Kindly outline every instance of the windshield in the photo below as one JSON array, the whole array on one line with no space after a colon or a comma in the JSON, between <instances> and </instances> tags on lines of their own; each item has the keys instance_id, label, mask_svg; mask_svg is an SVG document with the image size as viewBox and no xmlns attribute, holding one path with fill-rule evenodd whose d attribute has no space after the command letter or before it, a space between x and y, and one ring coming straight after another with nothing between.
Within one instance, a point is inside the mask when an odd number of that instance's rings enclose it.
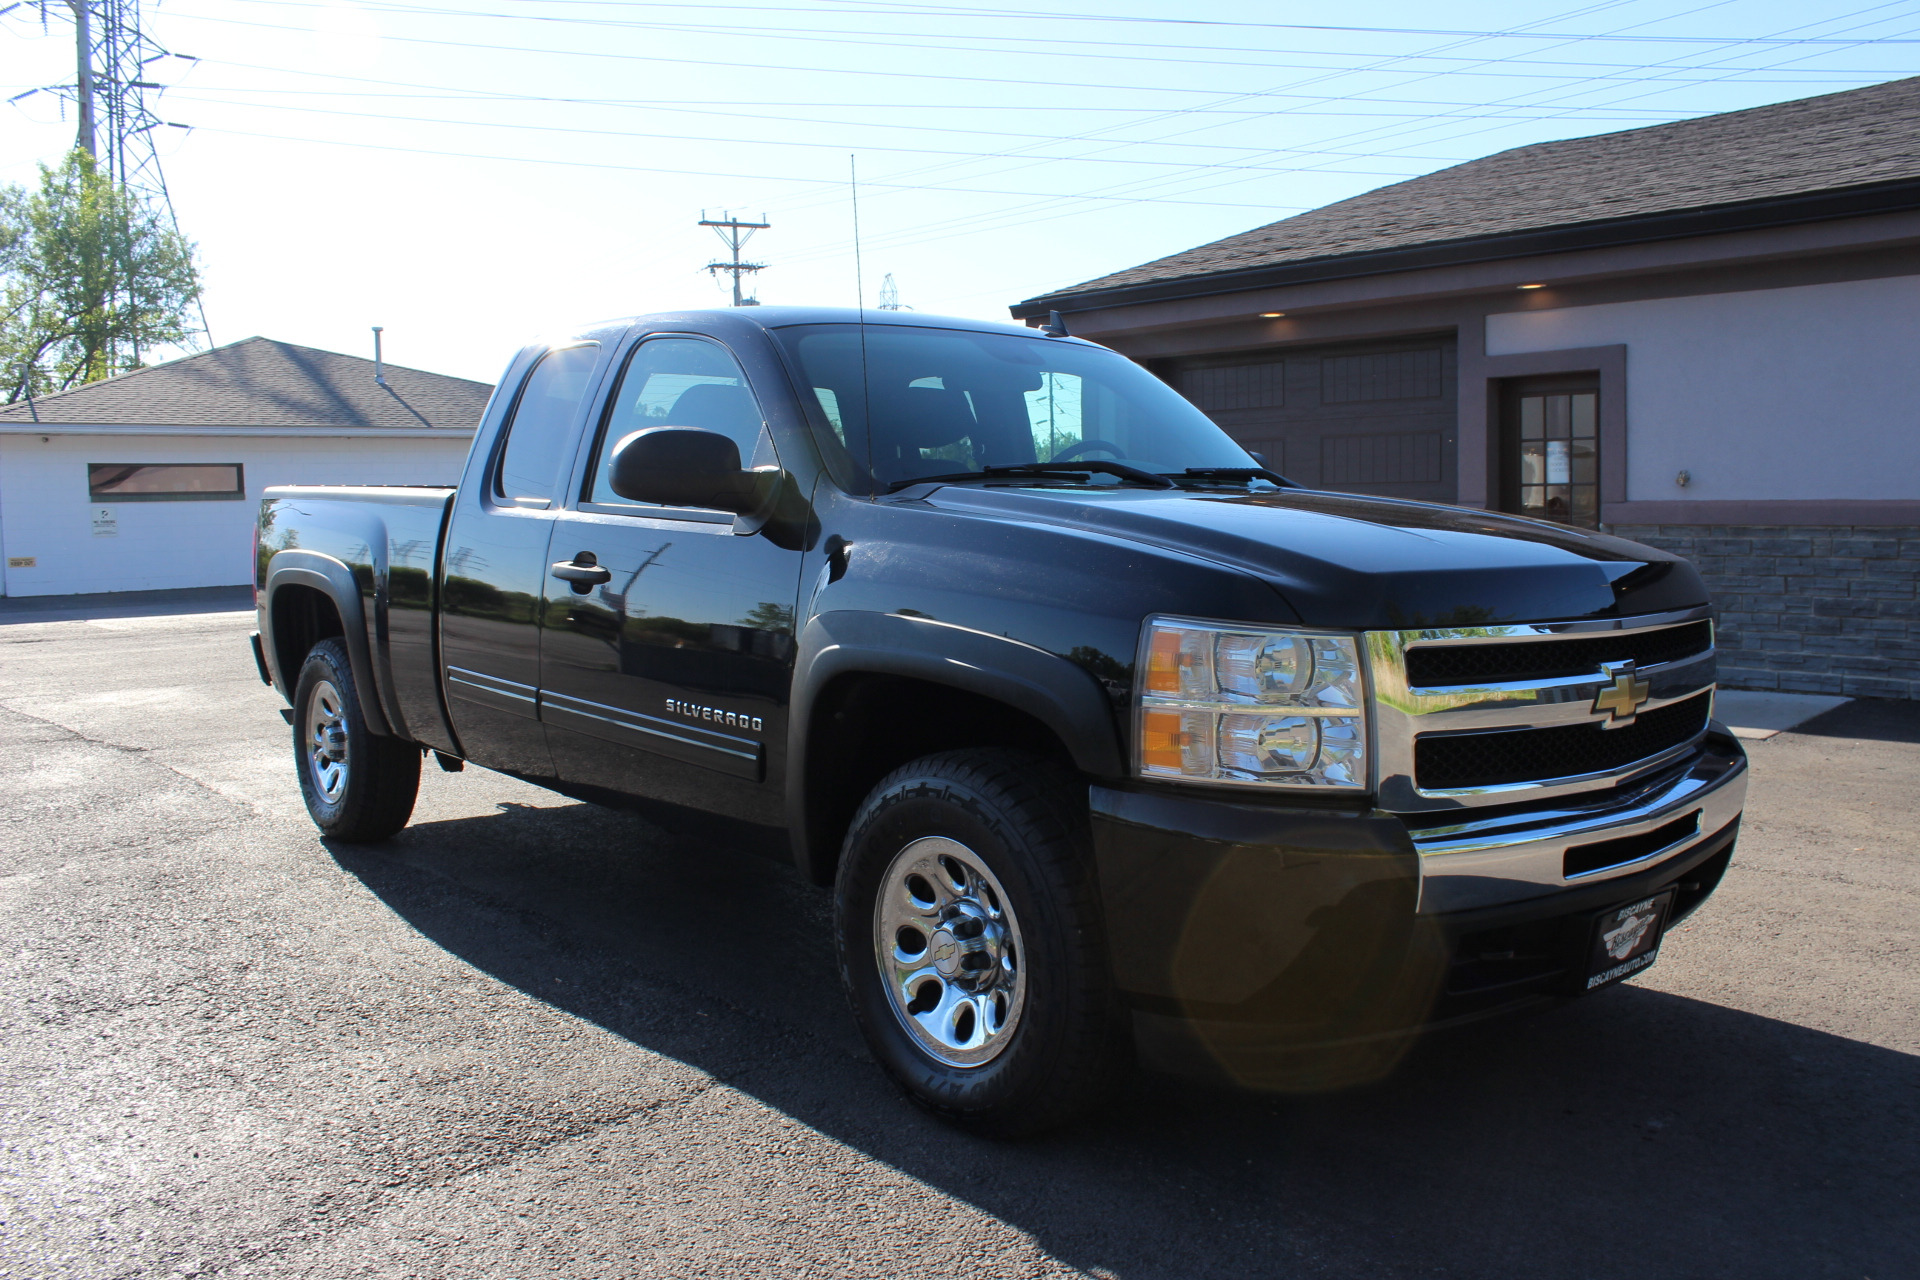
<instances>
[{"instance_id":1,"label":"windshield","mask_svg":"<svg viewBox=\"0 0 1920 1280\"><path fill-rule=\"evenodd\" d=\"M833 473L843 487L856 491L883 489L919 477L979 471L985 467L1084 460L1117 462L1155 473L1180 473L1189 468L1254 468L1260 464L1190 403L1143 368L1110 350L1054 339L960 330L904 327L830 324L774 329L816 400L828 430L816 428Z\"/></svg>"}]
</instances>

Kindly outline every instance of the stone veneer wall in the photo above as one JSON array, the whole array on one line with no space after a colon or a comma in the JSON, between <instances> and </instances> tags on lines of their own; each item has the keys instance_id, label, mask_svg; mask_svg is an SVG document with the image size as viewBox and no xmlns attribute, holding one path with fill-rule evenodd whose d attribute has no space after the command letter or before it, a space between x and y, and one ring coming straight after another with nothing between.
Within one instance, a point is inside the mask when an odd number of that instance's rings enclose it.
<instances>
[{"instance_id":1,"label":"stone veneer wall","mask_svg":"<svg viewBox=\"0 0 1920 1280\"><path fill-rule=\"evenodd\" d=\"M1608 532L1685 556L1701 570L1718 608L1719 681L1726 687L1891 698L1920 699L1920 527L1816 526L1611 525Z\"/></svg>"}]
</instances>

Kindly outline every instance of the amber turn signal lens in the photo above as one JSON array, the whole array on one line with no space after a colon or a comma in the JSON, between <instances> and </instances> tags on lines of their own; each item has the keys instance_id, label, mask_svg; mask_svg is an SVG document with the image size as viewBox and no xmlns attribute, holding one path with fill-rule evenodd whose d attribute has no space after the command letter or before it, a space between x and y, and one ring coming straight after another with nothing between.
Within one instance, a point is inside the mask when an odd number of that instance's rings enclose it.
<instances>
[{"instance_id":1,"label":"amber turn signal lens","mask_svg":"<svg viewBox=\"0 0 1920 1280\"><path fill-rule=\"evenodd\" d=\"M1181 692L1180 659L1182 637L1179 632L1171 630L1155 630L1152 635L1146 684L1148 692L1178 696Z\"/></svg>"},{"instance_id":2,"label":"amber turn signal lens","mask_svg":"<svg viewBox=\"0 0 1920 1280\"><path fill-rule=\"evenodd\" d=\"M1147 766L1177 771L1182 770L1184 738L1181 712L1149 710L1143 714L1140 746L1142 763Z\"/></svg>"}]
</instances>

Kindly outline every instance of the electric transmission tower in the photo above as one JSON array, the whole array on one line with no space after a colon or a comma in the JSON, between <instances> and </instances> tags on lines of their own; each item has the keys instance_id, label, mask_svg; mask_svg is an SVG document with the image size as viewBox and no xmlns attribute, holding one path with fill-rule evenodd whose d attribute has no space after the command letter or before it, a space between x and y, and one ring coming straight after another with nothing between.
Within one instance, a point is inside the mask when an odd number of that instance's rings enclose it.
<instances>
[{"instance_id":1,"label":"electric transmission tower","mask_svg":"<svg viewBox=\"0 0 1920 1280\"><path fill-rule=\"evenodd\" d=\"M887 273L880 288L877 309L891 311L912 310L913 308L900 303L896 284L892 273Z\"/></svg>"},{"instance_id":2,"label":"electric transmission tower","mask_svg":"<svg viewBox=\"0 0 1920 1280\"><path fill-rule=\"evenodd\" d=\"M75 31L76 72L73 82L29 90L8 100L15 103L42 93L51 95L74 108L77 116L76 148L85 151L115 184L163 211L175 232L178 226L155 141L160 128L186 129L190 126L162 120L147 104L146 94L166 87L148 78L150 65L170 59L192 63L198 58L173 53L157 43L143 29L138 0L34 0L44 31L54 15L72 19ZM200 337L207 337L204 307L200 306ZM0 7L0 14L27 6L16 4Z\"/></svg>"},{"instance_id":3,"label":"electric transmission tower","mask_svg":"<svg viewBox=\"0 0 1920 1280\"><path fill-rule=\"evenodd\" d=\"M704 268L714 275L725 272L732 276L732 305L736 307L760 305L756 297L743 296L741 284L744 275L765 269L768 264L742 261L740 252L757 230L771 227L764 214L761 222L743 222L728 213L721 219L708 219L703 210L703 217L698 225L714 228L716 233L731 251L731 260L711 262Z\"/></svg>"},{"instance_id":4,"label":"electric transmission tower","mask_svg":"<svg viewBox=\"0 0 1920 1280\"><path fill-rule=\"evenodd\" d=\"M150 65L170 58L192 63L196 58L174 54L154 41L141 27L140 0L37 0L43 29L55 13L72 19L75 28L76 72L74 82L30 90L9 100L15 103L38 93L48 93L75 107L77 118L76 148L86 151L117 184L171 206L154 138L159 128L188 128L159 118L147 105L146 93L165 88L148 78Z\"/></svg>"}]
</instances>

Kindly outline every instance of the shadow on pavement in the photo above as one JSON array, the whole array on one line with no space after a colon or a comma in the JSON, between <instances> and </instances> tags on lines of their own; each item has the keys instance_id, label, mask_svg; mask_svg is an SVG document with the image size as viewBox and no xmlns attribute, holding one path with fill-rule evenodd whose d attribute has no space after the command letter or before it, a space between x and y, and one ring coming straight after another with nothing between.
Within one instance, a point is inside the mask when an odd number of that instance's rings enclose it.
<instances>
[{"instance_id":1,"label":"shadow on pavement","mask_svg":"<svg viewBox=\"0 0 1920 1280\"><path fill-rule=\"evenodd\" d=\"M633 816L576 804L419 825L377 850L336 848L336 860L417 930L477 968L650 1050L690 1063L818 1130L1019 1228L1068 1264L1121 1277L1307 1274L1350 1276L1827 1276L1879 1280L1914 1274L1920 1235L1920 1058L1682 997L1628 985L1541 1017L1483 1026L1425 1042L1389 1081L1342 1095L1288 1098L1213 1090L1165 1078L1142 1079L1111 1113L1074 1130L1018 1144L993 1144L952 1131L902 1101L863 1052L837 987L824 895L784 866L724 851L679 848Z\"/></svg>"},{"instance_id":2,"label":"shadow on pavement","mask_svg":"<svg viewBox=\"0 0 1920 1280\"><path fill-rule=\"evenodd\" d=\"M1907 700L1860 698L1816 717L1787 731L1792 734L1909 743L1920 743L1920 702Z\"/></svg>"}]
</instances>

